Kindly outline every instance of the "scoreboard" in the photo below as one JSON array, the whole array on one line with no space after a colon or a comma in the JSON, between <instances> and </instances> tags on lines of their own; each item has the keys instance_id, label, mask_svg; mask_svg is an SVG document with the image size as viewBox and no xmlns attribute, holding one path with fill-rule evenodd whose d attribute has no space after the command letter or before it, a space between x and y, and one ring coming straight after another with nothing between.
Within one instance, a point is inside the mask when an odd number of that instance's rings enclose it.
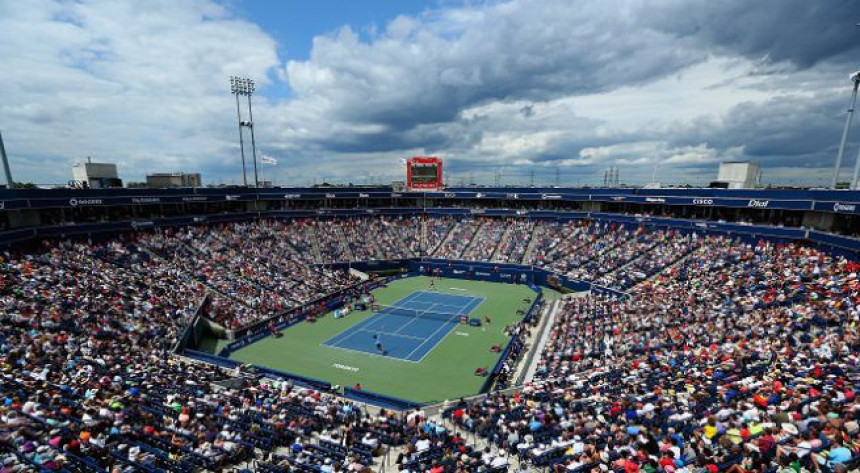
<instances>
[{"instance_id":1,"label":"scoreboard","mask_svg":"<svg viewBox=\"0 0 860 473\"><path fill-rule=\"evenodd\" d=\"M443 186L443 181L442 160L437 157L413 157L408 159L407 164L407 185L412 189L441 189Z\"/></svg>"}]
</instances>

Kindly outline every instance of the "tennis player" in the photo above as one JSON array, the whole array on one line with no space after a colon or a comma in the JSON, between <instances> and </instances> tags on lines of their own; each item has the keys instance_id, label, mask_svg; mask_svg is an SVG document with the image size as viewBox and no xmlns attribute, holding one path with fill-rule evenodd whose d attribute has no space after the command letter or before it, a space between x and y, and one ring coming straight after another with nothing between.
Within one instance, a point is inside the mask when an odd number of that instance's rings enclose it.
<instances>
[{"instance_id":1,"label":"tennis player","mask_svg":"<svg viewBox=\"0 0 860 473\"><path fill-rule=\"evenodd\" d=\"M429 285L429 289L436 290L437 290L435 283L435 280L431 279Z\"/></svg>"},{"instance_id":2,"label":"tennis player","mask_svg":"<svg viewBox=\"0 0 860 473\"><path fill-rule=\"evenodd\" d=\"M384 354L384 350L381 338L378 334L374 334L373 337L376 349L380 354Z\"/></svg>"}]
</instances>

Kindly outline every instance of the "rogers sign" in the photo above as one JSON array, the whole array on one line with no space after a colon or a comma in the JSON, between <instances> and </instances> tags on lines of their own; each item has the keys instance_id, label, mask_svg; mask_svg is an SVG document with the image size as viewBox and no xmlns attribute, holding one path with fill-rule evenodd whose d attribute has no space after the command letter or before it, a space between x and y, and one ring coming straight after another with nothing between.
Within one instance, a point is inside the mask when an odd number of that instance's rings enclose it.
<instances>
[{"instance_id":1,"label":"rogers sign","mask_svg":"<svg viewBox=\"0 0 860 473\"><path fill-rule=\"evenodd\" d=\"M97 205L103 205L103 199L82 199L72 198L68 201L70 206L76 206Z\"/></svg>"}]
</instances>

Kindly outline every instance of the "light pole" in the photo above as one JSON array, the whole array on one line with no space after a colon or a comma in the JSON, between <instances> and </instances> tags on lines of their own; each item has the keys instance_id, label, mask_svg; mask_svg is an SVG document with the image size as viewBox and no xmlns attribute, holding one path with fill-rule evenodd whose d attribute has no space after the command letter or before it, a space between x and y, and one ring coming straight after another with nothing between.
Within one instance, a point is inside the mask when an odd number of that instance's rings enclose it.
<instances>
[{"instance_id":1,"label":"light pole","mask_svg":"<svg viewBox=\"0 0 860 473\"><path fill-rule=\"evenodd\" d=\"M8 160L2 138L2 135L0 135L0 159L2 162L4 172L7 185L7 188L12 189L14 186L14 182L12 178Z\"/></svg>"},{"instance_id":2,"label":"light pole","mask_svg":"<svg viewBox=\"0 0 860 473\"><path fill-rule=\"evenodd\" d=\"M835 189L837 185L846 144L850 126L853 118L858 91L858 86L860 86L860 71L851 74L850 78L854 83L851 104L847 112L848 112L837 156L831 187ZM855 177L857 172L855 168Z\"/></svg>"},{"instance_id":3,"label":"light pole","mask_svg":"<svg viewBox=\"0 0 860 473\"><path fill-rule=\"evenodd\" d=\"M252 153L254 169L254 178L255 188L259 186L254 130L253 127L253 119L251 103L251 97L256 88L253 80L245 78L230 76L231 89L231 93L236 96L237 115L239 126L240 147L242 160L243 180L246 187L248 186L246 172L244 149L243 127L249 128L251 135ZM247 96L249 120L245 121L242 120L239 96Z\"/></svg>"},{"instance_id":4,"label":"light pole","mask_svg":"<svg viewBox=\"0 0 860 473\"><path fill-rule=\"evenodd\" d=\"M860 189L860 150L858 150L857 160L856 160L852 178L849 189ZM860 71L854 73L851 77L854 82L854 89L853 96L855 100L857 95L858 89L858 84L860 84ZM852 106L853 109L853 103Z\"/></svg>"}]
</instances>

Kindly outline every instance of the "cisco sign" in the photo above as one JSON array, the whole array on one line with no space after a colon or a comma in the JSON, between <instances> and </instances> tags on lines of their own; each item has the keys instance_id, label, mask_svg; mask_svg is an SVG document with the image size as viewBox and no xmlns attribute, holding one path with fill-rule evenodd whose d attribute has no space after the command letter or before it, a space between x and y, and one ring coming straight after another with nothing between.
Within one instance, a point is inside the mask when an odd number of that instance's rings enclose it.
<instances>
[{"instance_id":1,"label":"cisco sign","mask_svg":"<svg viewBox=\"0 0 860 473\"><path fill-rule=\"evenodd\" d=\"M71 198L69 201L69 205L74 207L79 206L99 205L103 205L103 199L83 199Z\"/></svg>"},{"instance_id":2,"label":"cisco sign","mask_svg":"<svg viewBox=\"0 0 860 473\"><path fill-rule=\"evenodd\" d=\"M713 205L714 203L713 199L693 199L693 202L692 200L693 205Z\"/></svg>"}]
</instances>

